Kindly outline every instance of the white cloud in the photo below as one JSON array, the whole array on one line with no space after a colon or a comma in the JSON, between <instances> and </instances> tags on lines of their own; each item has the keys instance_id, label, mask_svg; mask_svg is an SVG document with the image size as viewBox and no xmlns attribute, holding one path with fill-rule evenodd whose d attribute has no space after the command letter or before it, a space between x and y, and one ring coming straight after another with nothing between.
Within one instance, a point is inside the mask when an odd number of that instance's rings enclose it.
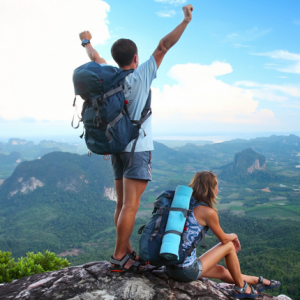
<instances>
[{"instance_id":1,"label":"white cloud","mask_svg":"<svg viewBox=\"0 0 300 300\"><path fill-rule=\"evenodd\" d=\"M236 44L232 44L237 48L249 48L250 46L245 45L237 43L234 43Z\"/></svg>"},{"instance_id":2,"label":"white cloud","mask_svg":"<svg viewBox=\"0 0 300 300\"><path fill-rule=\"evenodd\" d=\"M259 28L255 27L254 28L247 30L246 30L239 32L231 33L226 36L226 42L234 42L232 41L239 42L252 41L257 39L271 32L271 29L267 29L261 30Z\"/></svg>"},{"instance_id":3,"label":"white cloud","mask_svg":"<svg viewBox=\"0 0 300 300\"><path fill-rule=\"evenodd\" d=\"M264 53L255 53L252 55L265 56L266 56L279 61L283 63L287 61L290 62L294 62L293 64L289 63L281 64L276 64L273 66L270 64L266 64L268 68L270 68L283 72L300 74L300 54L296 53L290 53L289 51L283 50L275 50L277 51L273 51Z\"/></svg>"},{"instance_id":4,"label":"white cloud","mask_svg":"<svg viewBox=\"0 0 300 300\"><path fill-rule=\"evenodd\" d=\"M300 25L300 20L299 19L295 19L297 20L294 20L294 24L296 25Z\"/></svg>"},{"instance_id":5,"label":"white cloud","mask_svg":"<svg viewBox=\"0 0 300 300\"><path fill-rule=\"evenodd\" d=\"M155 2L159 2L164 3L175 5L181 5L187 2L187 0L155 0Z\"/></svg>"},{"instance_id":6,"label":"white cloud","mask_svg":"<svg viewBox=\"0 0 300 300\"><path fill-rule=\"evenodd\" d=\"M269 52L263 53L259 53L254 55L267 56L268 56L274 59L280 59L294 61L300 61L300 54L292 53L288 52L290 51L282 50L278 50Z\"/></svg>"},{"instance_id":7,"label":"white cloud","mask_svg":"<svg viewBox=\"0 0 300 300\"><path fill-rule=\"evenodd\" d=\"M169 10L171 11L164 11L156 12L156 14L160 17L171 17L175 15L177 13L173 10Z\"/></svg>"},{"instance_id":8,"label":"white cloud","mask_svg":"<svg viewBox=\"0 0 300 300\"><path fill-rule=\"evenodd\" d=\"M227 38L235 38L239 36L240 35L236 33L232 33L228 35L227 34Z\"/></svg>"},{"instance_id":9,"label":"white cloud","mask_svg":"<svg viewBox=\"0 0 300 300\"><path fill-rule=\"evenodd\" d=\"M272 111L267 109L258 110L258 101L254 100L252 92L249 90L225 83L216 77L233 72L230 64L216 61L210 65L191 64L179 65L174 65L167 74L178 83L173 85L164 85L163 89L153 89L153 119L155 129L159 126L162 128L170 127L173 131L175 127L185 126L185 130L189 132L194 129L200 129L199 124L206 122L238 124L263 124L275 122L275 117Z\"/></svg>"},{"instance_id":10,"label":"white cloud","mask_svg":"<svg viewBox=\"0 0 300 300\"><path fill-rule=\"evenodd\" d=\"M107 24L107 13L110 8L106 2L99 0L54 0L50 1L38 0L23 1L19 0L1 0L0 5L0 22L1 42L0 71L1 93L0 112L1 116L6 119L16 119L24 117L29 117L39 120L70 120L73 112L72 103L74 92L72 81L73 70L80 65L88 61L85 51L80 45L79 32L89 29L93 35L93 45L103 43L110 37Z\"/></svg>"},{"instance_id":11,"label":"white cloud","mask_svg":"<svg viewBox=\"0 0 300 300\"><path fill-rule=\"evenodd\" d=\"M240 81L235 83L236 86L243 86L248 88L252 88L250 90L253 94L255 98L260 99L272 101L285 101L290 99L290 97L300 97L300 90L299 86L291 85L282 85L262 84L258 83L249 81Z\"/></svg>"}]
</instances>

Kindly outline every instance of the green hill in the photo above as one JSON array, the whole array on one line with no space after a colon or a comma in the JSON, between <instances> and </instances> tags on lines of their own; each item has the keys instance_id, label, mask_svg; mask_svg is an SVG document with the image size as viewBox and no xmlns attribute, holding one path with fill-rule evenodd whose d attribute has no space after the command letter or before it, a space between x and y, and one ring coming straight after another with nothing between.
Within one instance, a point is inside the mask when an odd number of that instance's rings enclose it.
<instances>
[{"instance_id":1,"label":"green hill","mask_svg":"<svg viewBox=\"0 0 300 300\"><path fill-rule=\"evenodd\" d=\"M91 236L102 231L109 226L113 226L113 217L115 202L108 199L105 195L105 188L111 188L113 184L110 164L96 155L90 156L58 152L54 152L44 156L38 160L23 162L17 167L12 176L5 180L0 188L0 250L13 252L13 256L17 257L29 251L34 251L46 249L59 253L89 240Z\"/></svg>"},{"instance_id":2,"label":"green hill","mask_svg":"<svg viewBox=\"0 0 300 300\"><path fill-rule=\"evenodd\" d=\"M220 214L221 225L226 232L235 232L239 235L243 249L239 255L243 272L270 277L283 281L283 285L279 292L290 295L293 299L299 299L299 271L300 223L282 218L299 220L300 212L300 194L297 189L296 183L300 184L297 176L291 177L280 175L281 185L270 177L263 179L260 174L275 174L277 170L253 170L246 179L239 182L229 179L234 175L237 180L258 160L259 168L268 163L264 156L251 149L243 149L231 157L232 163L224 163L233 149L240 147L243 143L231 145L208 145L200 147L193 145L186 145L190 152L171 149L159 143L155 143L155 150L153 154L153 182L149 183L146 191L143 196L132 240L135 249L137 250L139 237L136 233L137 229L146 221L153 208L152 204L156 196L164 189L173 189L179 184L188 184L195 171L207 169L214 165L226 165L227 175L223 177L219 174L220 181L220 210L228 211ZM73 265L95 260L108 259L113 252L115 241L115 230L113 220L115 202L108 199L106 195L107 188L113 188L112 172L110 164L97 155L88 156L61 152L52 152L36 160L21 162L10 177L6 179L0 187L0 250L12 252L14 257L24 256L28 251L50 250L67 257ZM291 152L287 152L288 158L276 156L277 161L291 161ZM198 148L215 146L214 150L204 149L204 155L199 155ZM208 236L208 243L211 247L217 242L213 236ZM280 143L286 147L296 147L298 152L299 146ZM230 214L242 216L241 211L249 218L239 217ZM261 191L268 186L271 192ZM260 147L266 147L266 143ZM287 162L284 167L288 167ZM281 168L277 172L282 172Z\"/></svg>"},{"instance_id":3,"label":"green hill","mask_svg":"<svg viewBox=\"0 0 300 300\"><path fill-rule=\"evenodd\" d=\"M222 167L222 171L220 174L220 178L225 178L225 180L235 180L239 178L247 179L248 176L258 172L266 172L266 159L263 155L256 152L251 148L247 148L242 151L235 154L234 157L234 161L226 166Z\"/></svg>"},{"instance_id":4,"label":"green hill","mask_svg":"<svg viewBox=\"0 0 300 300\"><path fill-rule=\"evenodd\" d=\"M19 152L12 152L8 155L0 153L0 181L2 178L2 180L10 176L13 172L17 165L23 161L24 161L23 157L22 156Z\"/></svg>"}]
</instances>

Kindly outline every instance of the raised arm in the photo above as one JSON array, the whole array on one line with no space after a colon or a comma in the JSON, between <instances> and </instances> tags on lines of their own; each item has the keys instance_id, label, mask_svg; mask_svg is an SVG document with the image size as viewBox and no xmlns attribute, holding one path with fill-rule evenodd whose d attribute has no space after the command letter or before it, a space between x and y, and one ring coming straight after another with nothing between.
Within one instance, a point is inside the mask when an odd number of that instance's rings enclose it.
<instances>
[{"instance_id":1,"label":"raised arm","mask_svg":"<svg viewBox=\"0 0 300 300\"><path fill-rule=\"evenodd\" d=\"M91 43L89 43L85 45L85 47L87 54L92 61L94 61L99 64L104 63L106 63L105 59L101 58L97 51L92 47ZM88 31L84 31L79 34L80 39L82 42L85 38L86 39L89 41L91 41L92 37L91 33Z\"/></svg>"},{"instance_id":2,"label":"raised arm","mask_svg":"<svg viewBox=\"0 0 300 300\"><path fill-rule=\"evenodd\" d=\"M187 5L183 7L184 19L174 30L167 35L161 40L160 40L159 44L153 54L154 57L157 65L158 69L165 55L170 48L175 45L180 38L189 23L192 19L192 15L193 7L192 5Z\"/></svg>"}]
</instances>

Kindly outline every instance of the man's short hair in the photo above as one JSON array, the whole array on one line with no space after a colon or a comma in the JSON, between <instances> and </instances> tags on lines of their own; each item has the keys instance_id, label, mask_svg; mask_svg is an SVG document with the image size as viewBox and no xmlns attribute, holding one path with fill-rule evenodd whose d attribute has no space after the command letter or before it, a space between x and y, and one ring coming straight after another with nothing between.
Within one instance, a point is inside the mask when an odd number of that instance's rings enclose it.
<instances>
[{"instance_id":1,"label":"man's short hair","mask_svg":"<svg viewBox=\"0 0 300 300\"><path fill-rule=\"evenodd\" d=\"M123 68L122 67L130 65L132 61L135 54L137 54L137 47L135 43L132 40L128 39L119 39L112 45L111 49L111 53L113 58L119 66L119 67Z\"/></svg>"}]
</instances>

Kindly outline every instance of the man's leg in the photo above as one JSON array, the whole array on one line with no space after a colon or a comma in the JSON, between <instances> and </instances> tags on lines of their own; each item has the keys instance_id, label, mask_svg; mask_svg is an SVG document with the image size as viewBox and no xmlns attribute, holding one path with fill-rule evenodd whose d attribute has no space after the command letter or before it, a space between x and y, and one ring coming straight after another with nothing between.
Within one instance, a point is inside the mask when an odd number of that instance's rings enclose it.
<instances>
[{"instance_id":1,"label":"man's leg","mask_svg":"<svg viewBox=\"0 0 300 300\"><path fill-rule=\"evenodd\" d=\"M117 197L116 208L115 207L114 222L117 229L117 224L120 212L121 212L123 204L123 178L119 179L114 180L115 188Z\"/></svg>"},{"instance_id":2,"label":"man's leg","mask_svg":"<svg viewBox=\"0 0 300 300\"><path fill-rule=\"evenodd\" d=\"M126 254L126 250L128 246L129 241L134 225L136 213L138 209L140 201L141 196L145 189L147 185L148 181L136 179L132 179L124 177L123 180L123 203L121 211L120 211L117 223L117 238L115 250L114 254L114 258L118 260L122 259Z\"/></svg>"},{"instance_id":3,"label":"man's leg","mask_svg":"<svg viewBox=\"0 0 300 300\"><path fill-rule=\"evenodd\" d=\"M123 206L123 178L120 179L117 179L114 181L117 198L116 209L115 208L114 220L115 226L117 229L118 219ZM127 254L131 254L133 251L129 240L128 245L126 251Z\"/></svg>"}]
</instances>

